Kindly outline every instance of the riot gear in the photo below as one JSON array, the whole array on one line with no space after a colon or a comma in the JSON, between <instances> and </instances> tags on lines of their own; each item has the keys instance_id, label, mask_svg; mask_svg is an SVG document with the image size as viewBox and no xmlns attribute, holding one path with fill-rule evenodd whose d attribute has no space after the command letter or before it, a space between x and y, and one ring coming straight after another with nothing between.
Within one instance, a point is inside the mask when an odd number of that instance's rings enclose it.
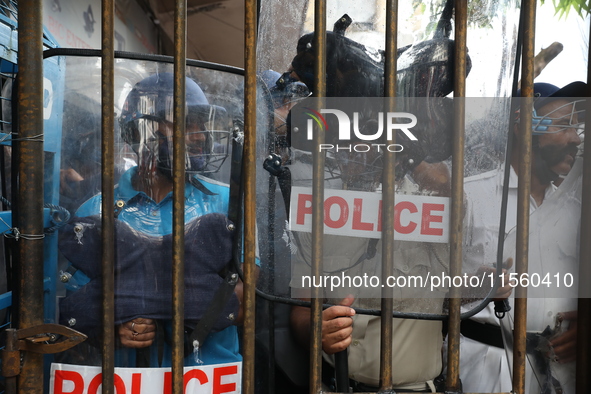
<instances>
[{"instance_id":1,"label":"riot gear","mask_svg":"<svg viewBox=\"0 0 591 394\"><path fill-rule=\"evenodd\" d=\"M159 73L151 76L137 83L126 99L119 121L123 140L129 144L137 155L140 162L151 170L157 169L164 175L172 177L172 135L173 113L173 75L169 73ZM218 171L228 155L230 130L225 108L214 105L210 105L204 93L197 83L188 77L186 83L186 170L188 174L203 173L212 173Z\"/></svg>"},{"instance_id":2,"label":"riot gear","mask_svg":"<svg viewBox=\"0 0 591 394\"><path fill-rule=\"evenodd\" d=\"M586 84L582 82L574 82L560 89L556 86L548 83L534 83L534 106L532 110L532 130L533 170L540 179L548 182L557 180L560 175L552 169L561 162L569 155L573 157L573 161L578 152L578 146L581 141L579 137L565 145L559 146L553 144L541 146L540 139L546 134L556 134L569 129L575 130L578 136L582 131L584 119L584 100L572 100L576 97L585 97ZM519 109L516 113L516 123L520 122L520 114ZM520 96L521 90L516 94Z\"/></svg>"}]
</instances>

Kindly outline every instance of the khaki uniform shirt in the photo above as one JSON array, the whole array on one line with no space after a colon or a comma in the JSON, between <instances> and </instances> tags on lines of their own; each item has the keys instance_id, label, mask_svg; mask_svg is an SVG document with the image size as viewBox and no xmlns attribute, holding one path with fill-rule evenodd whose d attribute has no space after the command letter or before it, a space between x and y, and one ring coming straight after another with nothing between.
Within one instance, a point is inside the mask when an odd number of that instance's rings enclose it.
<instances>
[{"instance_id":1,"label":"khaki uniform shirt","mask_svg":"<svg viewBox=\"0 0 591 394\"><path fill-rule=\"evenodd\" d=\"M393 333L393 382L395 388L426 388L426 384L440 374L442 369L442 326L441 321L435 321L395 318ZM361 258L371 247L369 239L339 236L325 235L323 269L327 277L381 277L381 240L375 246L375 257L368 259ZM358 314L353 319L353 341L348 350L349 374L351 379L373 386L379 386L380 332L380 317ZM431 244L416 242L394 241L394 276L408 278L412 276L425 278L448 270L449 249L447 244ZM410 285L406 287L387 287L394 298L394 310L399 312L437 314L443 313L443 301L447 289L432 290L428 287ZM380 309L382 287L363 286L330 289L330 279L322 289L328 303L338 304L347 295L355 296L354 308ZM302 275L310 275L311 247L311 233L296 233L297 252L292 261L292 296L302 298L309 297L309 288L302 287ZM324 359L334 366L333 357L324 354Z\"/></svg>"}]
</instances>

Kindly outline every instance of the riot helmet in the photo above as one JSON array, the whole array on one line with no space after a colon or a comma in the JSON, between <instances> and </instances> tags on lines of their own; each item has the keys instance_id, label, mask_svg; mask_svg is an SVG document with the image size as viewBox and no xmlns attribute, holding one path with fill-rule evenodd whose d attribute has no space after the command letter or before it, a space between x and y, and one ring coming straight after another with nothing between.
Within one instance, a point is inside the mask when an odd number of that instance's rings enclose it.
<instances>
[{"instance_id":1,"label":"riot helmet","mask_svg":"<svg viewBox=\"0 0 591 394\"><path fill-rule=\"evenodd\" d=\"M433 38L417 44L399 48L397 52L398 71L397 75L398 97L404 97L409 109L421 108L411 112L419 114L421 118L418 126L413 127L413 131L418 139L418 143L410 143L401 136L400 141L406 142L404 151L399 154L397 176L401 178L423 161L438 162L448 159L451 155L453 130L451 122L447 118L453 106L451 100L445 98L453 89L453 79L455 42L450 39L453 2L447 2ZM384 73L385 57L383 51L367 47L344 36L345 31L351 23L351 17L344 15L335 23L333 31L326 32L326 97L382 97L384 93ZM314 76L314 32L300 37L297 46L297 54L292 61L292 68L295 73L309 88L313 88ZM290 133L289 139L295 146L300 142L297 135ZM471 61L467 55L466 74L471 70ZM334 157L340 162L347 156L341 153ZM357 153L355 158L347 157L347 163L360 158ZM369 162L380 163L372 158ZM435 98L429 100L415 98Z\"/></svg>"},{"instance_id":2,"label":"riot helmet","mask_svg":"<svg viewBox=\"0 0 591 394\"><path fill-rule=\"evenodd\" d=\"M157 73L137 83L128 95L125 101L119 121L123 140L129 144L138 156L139 164L151 171L156 170L167 176L172 178L172 135L174 98L173 91L173 73ZM186 77L186 132L185 167L187 174L206 174L218 171L228 155L230 135L230 124L224 107L209 104L208 100L200 86L192 79Z\"/></svg>"},{"instance_id":3,"label":"riot helmet","mask_svg":"<svg viewBox=\"0 0 591 394\"><path fill-rule=\"evenodd\" d=\"M268 109L270 119L273 119L272 144L274 153L282 157L281 162L285 162L289 160L288 121L290 110L300 101L310 96L310 91L305 84L292 77L287 73L281 74L273 70L265 70L259 74L263 86L262 90L269 99L272 105Z\"/></svg>"},{"instance_id":4,"label":"riot helmet","mask_svg":"<svg viewBox=\"0 0 591 394\"><path fill-rule=\"evenodd\" d=\"M290 76L289 73L280 74L279 72L272 70L266 70L260 73L260 76L272 99L274 107L277 108L294 103L311 95L309 88L305 84Z\"/></svg>"},{"instance_id":5,"label":"riot helmet","mask_svg":"<svg viewBox=\"0 0 591 394\"><path fill-rule=\"evenodd\" d=\"M368 47L344 36L344 29L336 29L326 32L326 51L327 55L326 66L326 97L376 97L383 96L384 66L384 52ZM315 33L308 33L299 39L297 45L297 53L291 64L293 70L302 82L312 90L314 82L314 67L315 49L313 45ZM339 21L349 17L345 15Z\"/></svg>"},{"instance_id":6,"label":"riot helmet","mask_svg":"<svg viewBox=\"0 0 591 394\"><path fill-rule=\"evenodd\" d=\"M545 183L557 180L560 175L566 175L562 173L557 173L553 168L560 163L569 155L574 159L579 152L579 147L584 129L585 111L584 107L587 85L582 82L573 82L561 88L548 83L535 83L533 87L534 93L534 99L532 113L532 140L533 162L532 170L540 180ZM552 144L543 144L541 140L544 135L561 133L569 130L575 131L576 135L569 134L571 138ZM515 114L515 122L520 123L520 107L524 103L520 103ZM516 94L521 97L521 89Z\"/></svg>"},{"instance_id":7,"label":"riot helmet","mask_svg":"<svg viewBox=\"0 0 591 394\"><path fill-rule=\"evenodd\" d=\"M586 97L586 83L578 81L569 84L561 88L549 83L534 83L534 106L532 116L532 129L533 135L539 135L549 133L556 133L568 128L574 128L582 132L585 111L583 98ZM538 113L542 108L554 101L563 101L567 98L582 98L577 100L570 100L562 106L542 115ZM564 117L558 118L556 116L557 111L564 106L571 106L566 120ZM558 129L555 128L549 131L549 126L558 124L562 127ZM521 97L521 90L518 90L517 96ZM517 123L519 120L519 112L517 112Z\"/></svg>"}]
</instances>

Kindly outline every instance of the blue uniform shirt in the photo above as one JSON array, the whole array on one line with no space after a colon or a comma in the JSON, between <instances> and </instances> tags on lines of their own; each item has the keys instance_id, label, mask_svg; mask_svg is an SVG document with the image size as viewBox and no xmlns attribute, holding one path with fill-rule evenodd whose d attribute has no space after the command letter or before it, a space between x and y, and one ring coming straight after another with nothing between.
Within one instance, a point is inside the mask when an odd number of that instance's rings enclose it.
<instances>
[{"instance_id":1,"label":"blue uniform shirt","mask_svg":"<svg viewBox=\"0 0 591 394\"><path fill-rule=\"evenodd\" d=\"M172 193L168 194L161 202L157 203L144 193L133 189L132 180L137 171L137 166L123 174L114 192L115 203L122 201L124 205L117 218L127 223L135 229L151 236L159 236L172 234ZM210 213L228 213L229 188L225 185L209 179L199 178L202 184L215 195L206 195L187 182L185 189L185 223L200 216ZM237 326L231 326L221 331L210 333L198 354L199 363L194 355L190 355L185 358L185 365L212 364L237 362L242 360L239 350ZM97 195L86 202L78 209L76 215L81 217L99 214L101 210L101 196ZM135 349L127 348L117 348L116 353L116 365L124 367L135 367ZM163 323L166 339L164 347L162 367L171 366L170 351L171 320ZM157 368L158 356L158 347L156 342L149 348L151 365ZM83 284L85 279L77 277L78 283ZM82 274L78 272L74 276Z\"/></svg>"}]
</instances>

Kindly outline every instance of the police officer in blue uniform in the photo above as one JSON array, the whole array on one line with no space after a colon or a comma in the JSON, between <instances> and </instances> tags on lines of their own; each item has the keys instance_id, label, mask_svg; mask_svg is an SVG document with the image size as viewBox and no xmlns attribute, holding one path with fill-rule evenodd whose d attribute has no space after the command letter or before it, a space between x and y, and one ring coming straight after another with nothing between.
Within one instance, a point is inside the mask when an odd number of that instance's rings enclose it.
<instances>
[{"instance_id":1,"label":"police officer in blue uniform","mask_svg":"<svg viewBox=\"0 0 591 394\"><path fill-rule=\"evenodd\" d=\"M171 360L171 245L173 198L172 150L173 114L173 74L157 73L137 83L127 97L119 121L123 140L130 145L137 156L137 165L124 173L115 189L116 215L115 317L118 346L116 350L116 365L125 367L146 366L170 366ZM228 221L229 187L206 176L218 171L228 154L229 124L225 109L209 103L200 86L193 79L186 78L186 151L185 220L186 268L185 317L189 347L186 351L185 365L241 362L236 324L241 320L240 306L241 284L239 280L233 293L220 302L215 300L217 289L226 282L222 272L226 272L231 256L233 225ZM60 319L92 337L100 338L100 316L94 316L87 304L100 299L100 271L93 275L98 261L91 261L88 251L100 238L101 195L97 195L83 204L70 224L62 233L59 250L73 263L71 284L77 288L61 302ZM201 343L195 343L190 335L213 302L218 302L217 314L213 319L212 329Z\"/></svg>"}]
</instances>

